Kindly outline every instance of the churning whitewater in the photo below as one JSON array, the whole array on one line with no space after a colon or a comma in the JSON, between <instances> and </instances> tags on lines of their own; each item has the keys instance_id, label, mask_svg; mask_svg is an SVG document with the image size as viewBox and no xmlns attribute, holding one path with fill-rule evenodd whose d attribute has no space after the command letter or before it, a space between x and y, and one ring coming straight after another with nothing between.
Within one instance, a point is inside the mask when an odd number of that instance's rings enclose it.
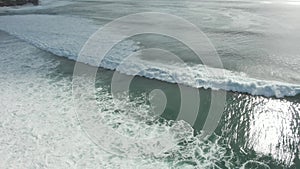
<instances>
[{"instance_id":1,"label":"churning whitewater","mask_svg":"<svg viewBox=\"0 0 300 169\"><path fill-rule=\"evenodd\" d=\"M99 66L107 69L116 70L128 75L136 75L132 73L141 70L145 70L137 75L152 79L155 79L172 83L177 83L199 88L209 88L217 90L222 90L248 93L253 95L274 96L279 97L290 96L294 96L300 93L300 85L293 84L276 81L264 80L253 78L242 72L236 72L224 69L211 68L200 64L189 65L189 71L186 71L186 65L174 64L170 65L158 64L158 63L142 60L138 58L129 64L119 66L120 63L127 57L140 49L139 43L132 40L125 40L114 47L102 61ZM76 61L78 55L82 47L91 35L101 27L97 25L90 20L77 17L46 15L19 15L15 16L4 16L0 17L0 29L8 33L28 42L33 45L39 48L59 56L66 57L72 60ZM222 72L220 76L209 73L209 70ZM96 67L95 62L87 60L83 62ZM168 77L172 74L172 78Z\"/></svg>"}]
</instances>

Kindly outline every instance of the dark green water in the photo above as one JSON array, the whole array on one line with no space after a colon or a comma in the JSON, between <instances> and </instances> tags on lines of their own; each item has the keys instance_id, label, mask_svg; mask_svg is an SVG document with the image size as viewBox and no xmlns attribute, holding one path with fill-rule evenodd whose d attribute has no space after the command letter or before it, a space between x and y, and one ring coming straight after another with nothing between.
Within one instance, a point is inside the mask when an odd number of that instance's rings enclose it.
<instances>
[{"instance_id":1,"label":"dark green water","mask_svg":"<svg viewBox=\"0 0 300 169\"><path fill-rule=\"evenodd\" d=\"M222 146L226 147L229 154L231 153L234 157L232 161L237 164L242 164L248 161L257 161L266 164L271 168L300 168L299 157L299 152L300 130L299 126L300 122L300 118L299 114L300 106L299 102L300 96L281 98L283 99L269 98L261 96L254 96L247 94L232 92L227 92L226 103L224 106L224 111L221 119L215 132L216 135L221 136L220 143ZM135 77L131 83L130 88L131 99L147 95L154 89L161 89L165 93L168 100L166 108L160 118L171 120L176 120L180 109L180 92L177 85L155 80L151 80L140 77ZM193 127L196 134L201 131L206 119L210 106L211 90L203 89L199 89L201 101L197 119ZM244 168L266 168L265 166L254 162L249 162ZM227 168L221 161L216 161L217 165L222 168ZM100 72L104 74L108 74L112 75L113 72L102 70ZM109 87L109 75L106 80ZM213 135L210 139L214 139Z\"/></svg>"}]
</instances>

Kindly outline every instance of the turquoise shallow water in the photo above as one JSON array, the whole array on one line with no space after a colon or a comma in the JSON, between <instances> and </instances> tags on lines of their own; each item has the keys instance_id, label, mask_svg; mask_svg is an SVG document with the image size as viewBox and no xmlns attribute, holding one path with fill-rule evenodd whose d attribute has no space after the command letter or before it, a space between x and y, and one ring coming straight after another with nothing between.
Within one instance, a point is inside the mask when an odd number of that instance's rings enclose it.
<instances>
[{"instance_id":1,"label":"turquoise shallow water","mask_svg":"<svg viewBox=\"0 0 300 169\"><path fill-rule=\"evenodd\" d=\"M300 116L300 97L297 93L299 84L299 50L296 45L299 41L298 6L292 3L277 1L264 2L248 1L186 1L182 2L176 1L169 2L151 1L144 2L136 1L75 1L51 2L45 1L39 8L27 7L16 9L5 8L0 10L0 47L1 51L0 68L1 109L0 128L1 137L0 142L1 148L0 155L3 159L0 168L189 168L299 168ZM76 98L81 96L74 95L73 73L76 57L82 45L95 30L112 20L125 15L145 11L165 12L183 17L201 28L215 46L226 70L229 74L227 82L233 84L235 92L229 91L189 87L188 72L182 72L179 66L163 58L152 59L140 58L143 62L151 61L156 67L143 72L138 76L123 75L133 70L130 66L118 70L123 73L78 63L86 70L97 70L94 86L96 90L95 98L86 97L76 105ZM208 83L215 83L213 78L202 76L201 62L186 46L171 38L158 35L142 35L127 39L113 49L104 62L104 68L115 68L119 60L141 49L157 47L173 52L189 65L199 78ZM207 120L210 109L221 105L217 127L209 137L204 139L200 137ZM123 84L131 79L127 93L117 92L120 98L113 98L111 90L113 85ZM104 132L103 128L90 128L94 125L105 126L117 132L107 133L106 138L95 138ZM212 93L222 94L226 93L225 102L212 103ZM180 88L184 88L189 98L182 115L182 102L186 99L181 96ZM170 83L168 73L179 79L183 84ZM84 85L90 81L89 72L80 76ZM84 96L90 91L86 88L78 93ZM122 142L123 137L134 138L129 142ZM114 84L111 77L120 75ZM96 100L97 107L93 110L93 104L92 100ZM85 108L82 114L78 113L78 108ZM282 84L280 88L273 88L274 84ZM197 116L191 114L195 109L195 103ZM179 121L179 116L187 122ZM137 61L133 66L140 66ZM251 81L250 85L243 83ZM276 91L281 98L276 97Z\"/></svg>"}]
</instances>

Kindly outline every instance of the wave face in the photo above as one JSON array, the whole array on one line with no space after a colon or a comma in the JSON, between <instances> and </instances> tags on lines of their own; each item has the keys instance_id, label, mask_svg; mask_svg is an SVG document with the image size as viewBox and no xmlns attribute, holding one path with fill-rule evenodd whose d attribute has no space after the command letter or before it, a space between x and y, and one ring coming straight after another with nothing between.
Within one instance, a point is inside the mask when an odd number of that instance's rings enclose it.
<instances>
[{"instance_id":1,"label":"wave face","mask_svg":"<svg viewBox=\"0 0 300 169\"><path fill-rule=\"evenodd\" d=\"M107 69L115 70L128 75L133 75L138 71L140 76L164 81L172 83L178 83L198 88L209 88L217 90L222 90L247 93L254 95L261 95L269 97L273 96L277 97L294 96L300 93L300 85L274 81L261 80L249 77L245 73L232 71L221 69L210 68L202 65L190 65L188 72L184 66L179 64L159 64L159 61L147 61L137 57L133 62L129 62L120 65L123 59L134 53L140 48L139 43L131 40L125 40L114 47L103 60L100 66ZM39 48L47 51L59 56L66 57L72 60L76 60L81 48L87 40L99 27L92 21L87 19L63 16L41 15L18 15L16 16L1 16L0 19L1 24L0 29L9 33ZM214 71L225 72L221 75L214 75L206 72L216 72ZM96 66L94 61L86 60L85 63Z\"/></svg>"}]
</instances>

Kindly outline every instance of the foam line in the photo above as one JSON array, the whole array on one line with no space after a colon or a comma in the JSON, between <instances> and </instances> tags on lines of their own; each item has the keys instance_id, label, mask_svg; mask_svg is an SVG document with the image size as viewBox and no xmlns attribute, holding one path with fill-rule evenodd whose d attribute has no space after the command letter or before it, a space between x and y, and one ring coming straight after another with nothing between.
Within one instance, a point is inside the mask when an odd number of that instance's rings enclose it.
<instances>
[{"instance_id":1,"label":"foam line","mask_svg":"<svg viewBox=\"0 0 300 169\"><path fill-rule=\"evenodd\" d=\"M117 70L125 74L131 75L138 70L146 70L140 72L139 75L147 78L160 80L172 83L179 83L198 88L203 88L220 89L228 91L242 92L254 95L261 95L269 97L274 96L279 97L290 96L294 96L300 93L300 85L286 83L282 82L274 81L261 80L249 77L245 73L237 72L221 69L208 68L202 65L192 65L187 73L181 65L174 64L169 65L143 60L138 58L133 62L119 65L123 59L130 55L139 49L139 45L135 42L128 40L119 44L105 57L100 66L107 69ZM76 61L77 56L82 46L87 40L99 27L92 21L87 19L63 16L41 15L19 15L15 16L0 16L0 29L28 42L33 45L56 55L68 58ZM223 76L209 74L208 72L217 72L215 71L224 72ZM85 63L96 66L93 61L86 60ZM169 75L173 75L171 79Z\"/></svg>"}]
</instances>

